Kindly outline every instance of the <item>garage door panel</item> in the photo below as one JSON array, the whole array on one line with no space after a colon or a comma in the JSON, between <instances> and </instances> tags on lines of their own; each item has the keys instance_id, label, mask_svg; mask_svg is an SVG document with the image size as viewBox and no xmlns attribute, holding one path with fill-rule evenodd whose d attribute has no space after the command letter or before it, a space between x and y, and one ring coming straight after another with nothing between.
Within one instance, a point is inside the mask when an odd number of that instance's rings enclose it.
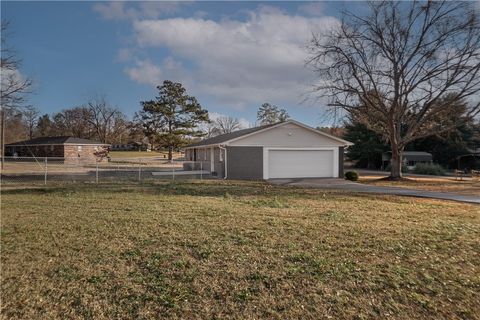
<instances>
[{"instance_id":1,"label":"garage door panel","mask_svg":"<svg viewBox=\"0 0 480 320\"><path fill-rule=\"evenodd\" d=\"M268 155L268 168L269 178L296 178L319 177L333 177L333 150L269 150Z\"/></svg>"}]
</instances>

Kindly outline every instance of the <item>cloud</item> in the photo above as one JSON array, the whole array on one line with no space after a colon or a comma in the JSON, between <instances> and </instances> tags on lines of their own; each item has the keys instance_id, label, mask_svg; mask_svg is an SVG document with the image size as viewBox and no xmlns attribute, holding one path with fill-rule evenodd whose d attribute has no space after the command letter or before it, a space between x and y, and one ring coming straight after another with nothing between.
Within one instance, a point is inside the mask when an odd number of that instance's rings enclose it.
<instances>
[{"instance_id":1,"label":"cloud","mask_svg":"<svg viewBox=\"0 0 480 320\"><path fill-rule=\"evenodd\" d=\"M194 90L193 94L205 94L216 101L231 108L240 109L252 104L257 105L267 101L281 105L298 105L306 91L312 77L311 71L305 68L306 53L305 46L313 32L336 27L339 21L331 17L307 17L299 15L289 15L271 6L260 6L257 10L249 12L246 20L237 20L225 19L218 21L197 17L188 18L148 19L134 21L133 26L138 47L144 50L151 48L167 49L177 65L181 60L189 65L188 71L177 72L181 69L176 66L176 76ZM144 79L139 79L140 74L134 72L134 80L145 83ZM162 72L169 65L164 62L158 67ZM142 64L135 67L142 68Z\"/></svg>"},{"instance_id":2,"label":"cloud","mask_svg":"<svg viewBox=\"0 0 480 320\"><path fill-rule=\"evenodd\" d=\"M169 1L146 1L138 2L110 1L112 2L98 3L93 6L93 10L101 15L105 20L126 20L149 19L156 19L166 15L170 15L178 12L181 6L188 3L184 1L179 2Z\"/></svg>"},{"instance_id":3,"label":"cloud","mask_svg":"<svg viewBox=\"0 0 480 320\"><path fill-rule=\"evenodd\" d=\"M136 51L130 48L122 48L118 50L116 57L116 61L121 62L126 62L132 60L134 57L134 52Z\"/></svg>"},{"instance_id":4,"label":"cloud","mask_svg":"<svg viewBox=\"0 0 480 320\"><path fill-rule=\"evenodd\" d=\"M160 68L154 64L149 60L144 60L142 61L137 61L135 66L125 69L125 73L133 80L139 83L150 85L154 86L160 84L162 80L162 72Z\"/></svg>"},{"instance_id":5,"label":"cloud","mask_svg":"<svg viewBox=\"0 0 480 320\"><path fill-rule=\"evenodd\" d=\"M323 15L324 7L323 3L319 2L311 2L300 6L298 9L299 12L306 15L311 16L321 16Z\"/></svg>"},{"instance_id":6,"label":"cloud","mask_svg":"<svg viewBox=\"0 0 480 320\"><path fill-rule=\"evenodd\" d=\"M136 60L134 66L128 67L124 69L125 73L133 80L139 83L155 86L162 85L163 80L167 79L178 82L191 83L191 79L188 72L179 61L176 61L173 57L167 56L158 66L149 59L140 60Z\"/></svg>"}]
</instances>

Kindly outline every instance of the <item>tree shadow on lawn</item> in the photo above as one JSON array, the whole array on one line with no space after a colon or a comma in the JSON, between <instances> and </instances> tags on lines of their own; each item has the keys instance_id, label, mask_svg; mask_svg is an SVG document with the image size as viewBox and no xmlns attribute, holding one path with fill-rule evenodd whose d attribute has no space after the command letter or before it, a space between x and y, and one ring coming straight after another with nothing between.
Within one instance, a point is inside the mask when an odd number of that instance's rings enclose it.
<instances>
[{"instance_id":1,"label":"tree shadow on lawn","mask_svg":"<svg viewBox=\"0 0 480 320\"><path fill-rule=\"evenodd\" d=\"M60 183L49 186L32 188L25 188L24 186L12 187L6 190L2 190L2 195L17 194L58 194L70 195L76 193L93 193L97 194L108 193L139 193L159 195L179 195L207 197L247 197L251 196L270 197L292 197L304 199L316 199L323 198L327 196L336 195L340 198L353 197L363 197L366 195L361 195L332 190L311 189L301 188L293 186L284 186L272 185L266 182L260 181L235 181L213 180L185 180L181 181L159 181L129 182L87 183Z\"/></svg>"}]
</instances>

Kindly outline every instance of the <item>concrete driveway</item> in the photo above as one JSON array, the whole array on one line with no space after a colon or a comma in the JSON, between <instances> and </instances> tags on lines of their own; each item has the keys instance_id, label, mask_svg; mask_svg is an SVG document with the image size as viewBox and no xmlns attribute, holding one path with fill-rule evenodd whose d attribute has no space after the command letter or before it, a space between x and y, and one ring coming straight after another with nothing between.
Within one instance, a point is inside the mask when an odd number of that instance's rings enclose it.
<instances>
[{"instance_id":1,"label":"concrete driveway","mask_svg":"<svg viewBox=\"0 0 480 320\"><path fill-rule=\"evenodd\" d=\"M280 185L303 187L309 188L328 189L353 192L405 196L449 200L469 203L480 204L480 196L466 195L459 194L419 190L397 187L375 186L357 183L341 179L321 178L304 178L302 179L271 179L267 182Z\"/></svg>"}]
</instances>

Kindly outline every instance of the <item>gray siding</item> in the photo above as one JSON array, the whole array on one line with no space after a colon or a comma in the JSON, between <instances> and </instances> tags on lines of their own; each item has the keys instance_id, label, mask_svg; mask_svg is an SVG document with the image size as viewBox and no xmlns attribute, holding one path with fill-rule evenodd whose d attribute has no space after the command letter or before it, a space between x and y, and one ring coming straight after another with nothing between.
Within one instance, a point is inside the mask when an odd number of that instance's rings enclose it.
<instances>
[{"instance_id":1,"label":"gray siding","mask_svg":"<svg viewBox=\"0 0 480 320\"><path fill-rule=\"evenodd\" d=\"M215 147L214 150L214 172L217 174L214 176L221 178L225 177L224 176L224 161L220 161L220 151L221 151L219 147Z\"/></svg>"},{"instance_id":2,"label":"gray siding","mask_svg":"<svg viewBox=\"0 0 480 320\"><path fill-rule=\"evenodd\" d=\"M338 169L339 173L338 178L342 179L343 177L344 179L344 147L339 147L338 153L338 162L339 160Z\"/></svg>"},{"instance_id":3,"label":"gray siding","mask_svg":"<svg viewBox=\"0 0 480 320\"><path fill-rule=\"evenodd\" d=\"M227 178L230 179L259 180L263 179L263 147L227 147Z\"/></svg>"}]
</instances>

